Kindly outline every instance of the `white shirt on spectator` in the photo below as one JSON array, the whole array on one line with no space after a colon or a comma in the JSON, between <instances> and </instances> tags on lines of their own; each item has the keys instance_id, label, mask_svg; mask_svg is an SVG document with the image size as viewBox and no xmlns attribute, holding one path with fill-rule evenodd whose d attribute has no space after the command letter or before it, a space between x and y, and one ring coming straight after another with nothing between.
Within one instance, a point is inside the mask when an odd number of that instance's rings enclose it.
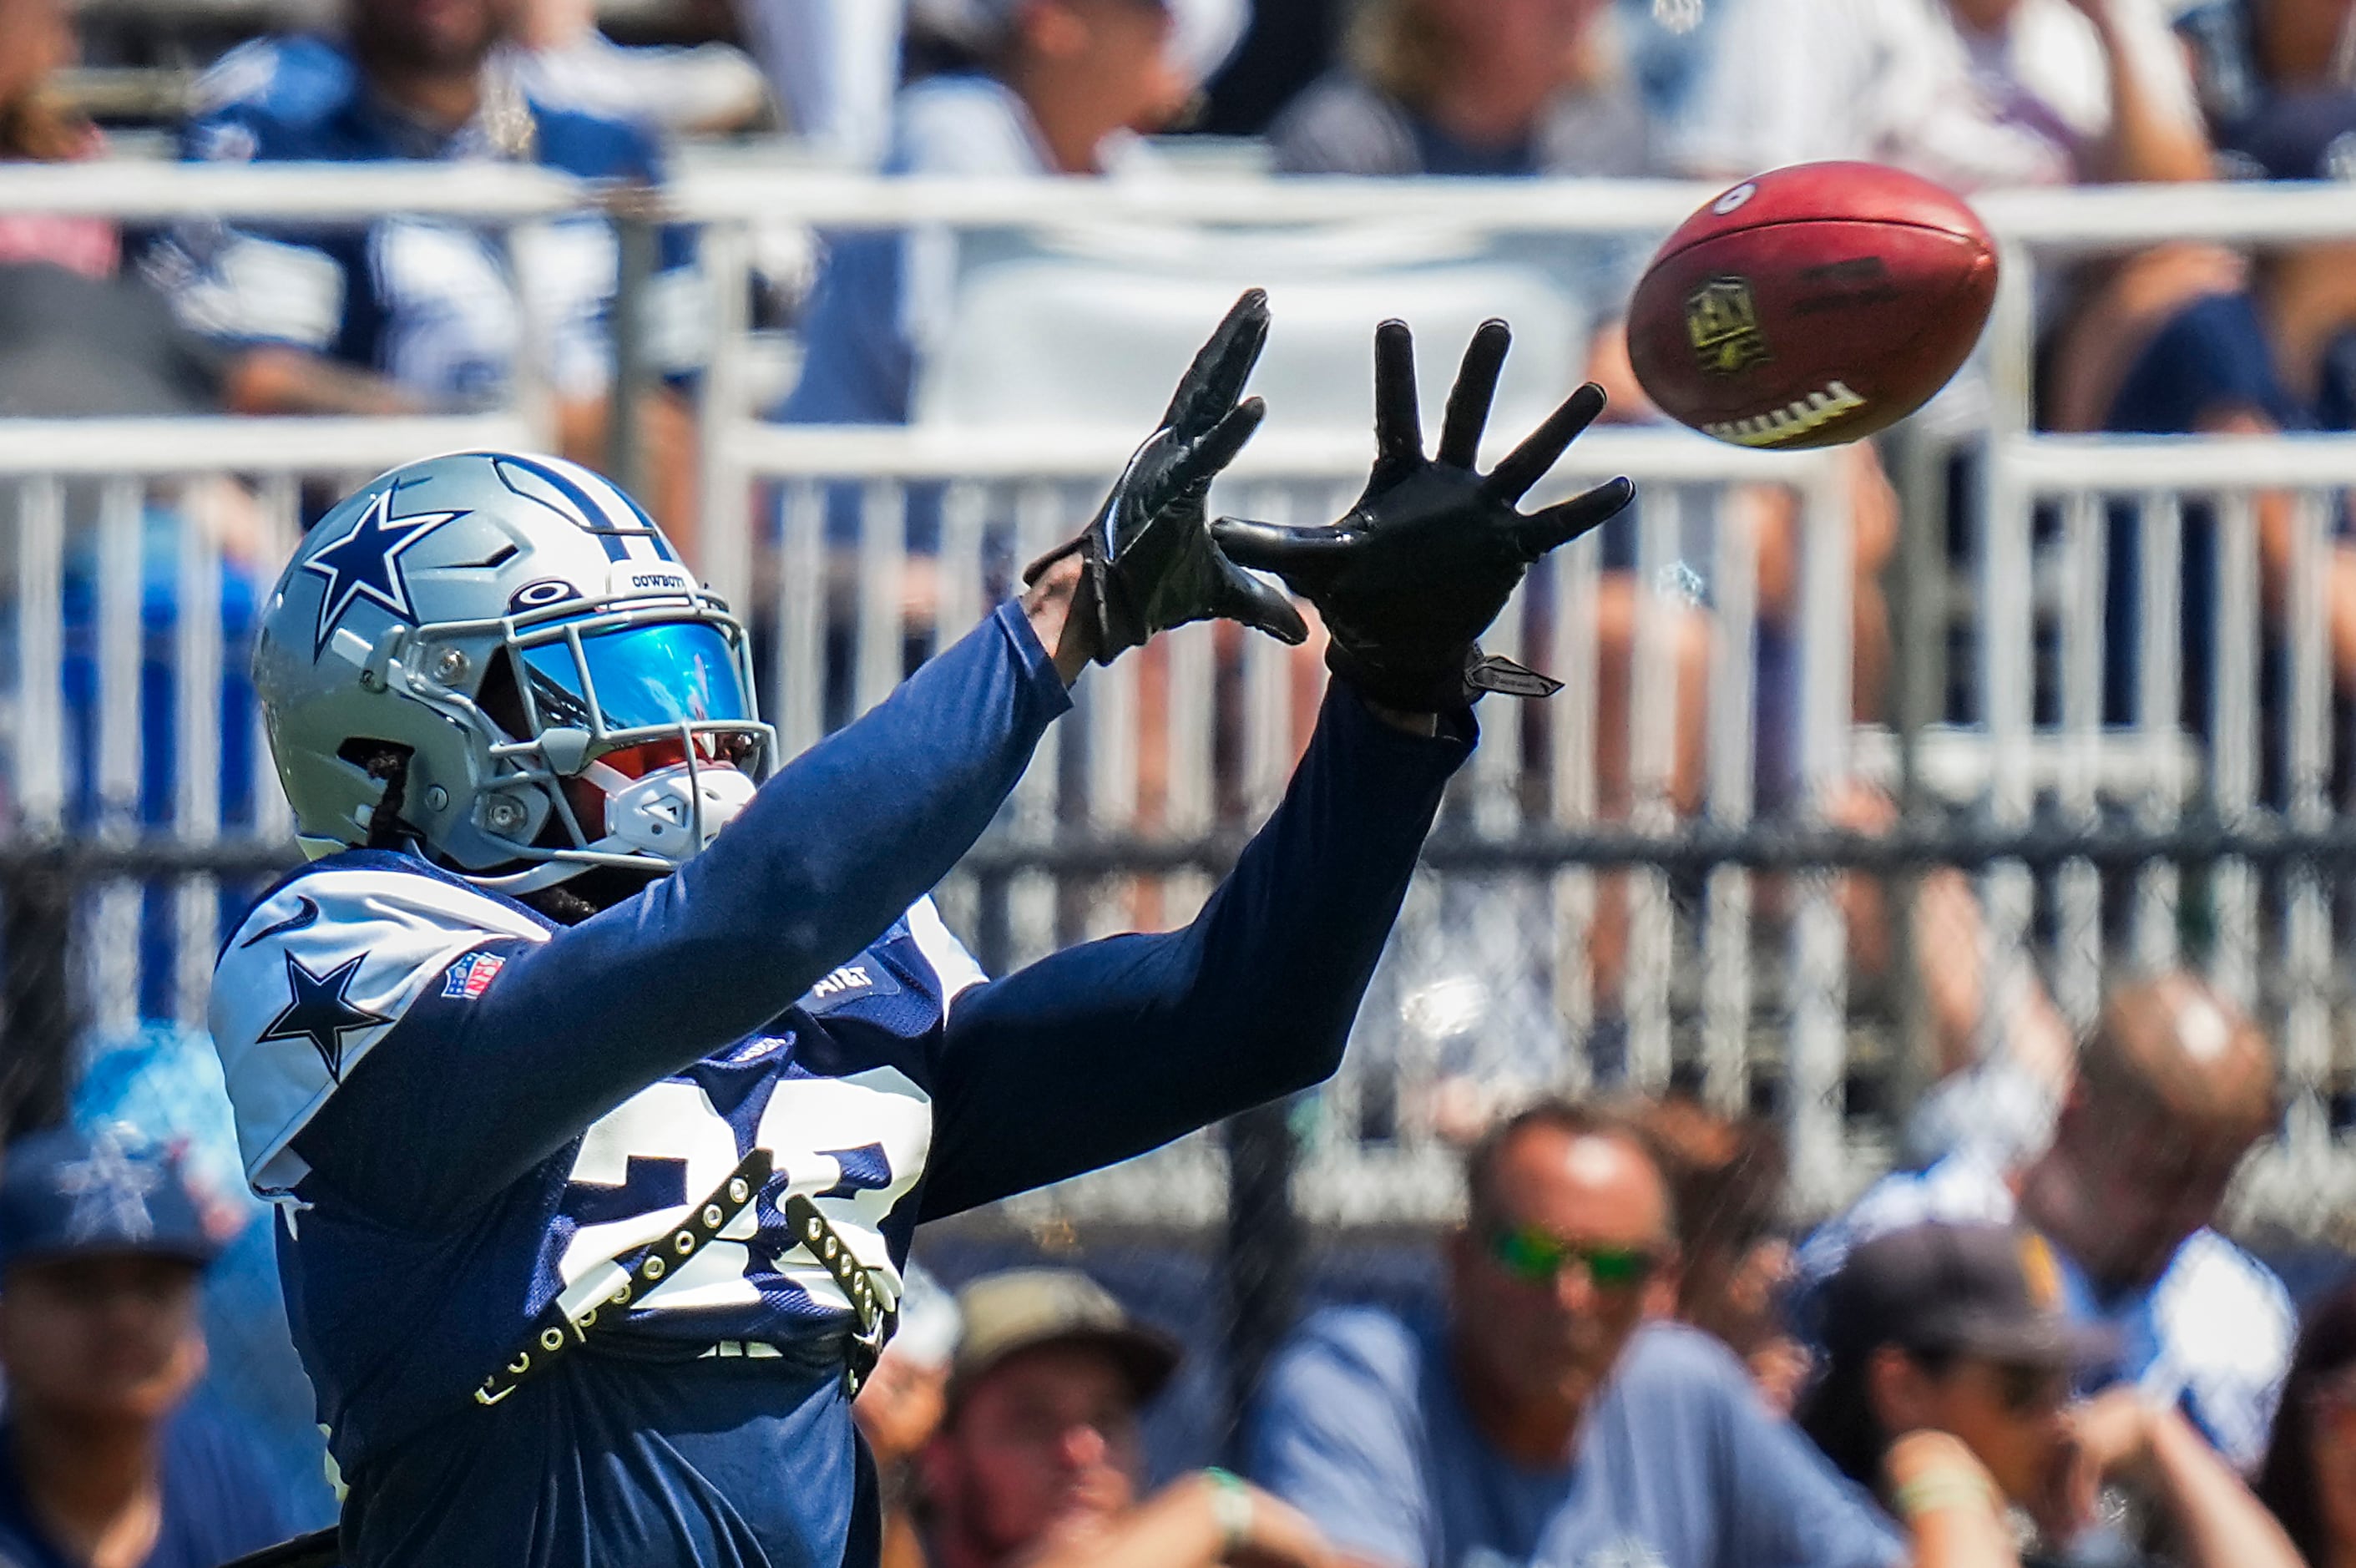
<instances>
[{"instance_id":1,"label":"white shirt on spectator","mask_svg":"<svg viewBox=\"0 0 2356 1568\"><path fill-rule=\"evenodd\" d=\"M1721 0L1727 7L1688 114L1668 137L1672 162L1697 172L1731 175L1794 163L1848 157L1889 162L1958 188L2067 183L2087 177L2086 155L2109 131L2114 109L2102 46L2089 20L2068 0L2020 0L2001 38L1969 37L1954 24L1943 0ZM2186 66L2157 0L2111 0L2131 64L2161 111L2193 123L2199 112Z\"/></svg>"}]
</instances>

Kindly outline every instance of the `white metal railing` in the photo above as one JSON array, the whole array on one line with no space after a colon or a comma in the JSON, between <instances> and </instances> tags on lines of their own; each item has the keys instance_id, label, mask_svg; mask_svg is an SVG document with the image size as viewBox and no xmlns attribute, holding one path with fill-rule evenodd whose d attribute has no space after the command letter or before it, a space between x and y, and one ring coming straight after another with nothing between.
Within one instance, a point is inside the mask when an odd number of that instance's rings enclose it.
<instances>
[{"instance_id":1,"label":"white metal railing","mask_svg":"<svg viewBox=\"0 0 2356 1568\"><path fill-rule=\"evenodd\" d=\"M2228 816L2258 800L2260 682L2278 663L2293 819L2328 817L2333 682L2320 594L2329 505L2356 477L2356 438L2133 442L2029 434L2031 304L2040 258L2175 236L2269 242L2356 236L2356 208L2339 192L2273 188L2007 193L1978 204L2005 245L2006 277L1989 341L1988 499L1976 575L1974 726L1947 736L1948 769L2001 826L2042 810L2165 825L2186 808L2186 756ZM776 714L797 745L888 690L909 655L978 618L1015 564L1077 526L1139 432L781 429L754 408L744 310L756 222L1097 231L1113 225L1644 235L1666 231L1710 191L1658 182L1237 180L941 182L737 169L689 170L663 193L669 215L700 225L716 343L700 405L703 571L762 626ZM1303 1181L1312 1211L1333 1218L1417 1218L1451 1201L1442 1134L1459 1099L1511 1082L1576 1084L1593 1065L1582 1036L1605 1018L1639 1083L1687 1062L1720 1103L1740 1104L1754 1069L1783 1077L1804 1202L1832 1200L1881 1157L1844 1125L1839 1090L1851 1064L1848 937L1828 877L1766 878L1727 866L1687 890L1656 872L1455 873L1420 880ZM226 623L185 608L221 601L224 582L266 585L293 538L302 480L342 481L430 450L526 438L510 420L0 422L0 485L17 680L3 721L18 832L129 835L161 825L186 843L284 836L284 813L265 779L241 801L221 796ZM1663 432L1597 431L1573 449L1576 475L1627 471L1649 487L1629 577L1607 577L1592 543L1573 547L1509 613L1495 639L1571 682L1528 717L1492 703L1483 746L1451 807L1449 829L1480 839L1621 819L1641 832L1674 835L1681 637L1703 626L1699 811L1721 827L1758 814L1762 727L1788 727L1804 815L1865 768L1850 731L1850 523L1834 459L1755 454ZM1181 839L1256 818L1280 789L1318 684L1314 662L1262 639L1193 627L1085 682L1078 713L1049 740L1002 827L1011 842L1042 843L1069 831ZM500 225L545 220L598 198L558 175L516 168L99 166L0 168L0 210L341 221L397 209ZM2334 1149L2320 1107L2340 1074L2330 1024L2349 1010L2329 974L2342 923L2319 880L2224 867L2211 970L2276 1026L2299 1097L2287 1141L2254 1185L2272 1208L2356 1167ZM2173 958L2184 891L2165 867L2137 878L2124 936L2104 920L2104 880L2083 865L2045 880L2001 868L1980 879L1996 993L2042 977L2082 1021L2111 967ZM2220 588L2207 607L2228 709L2204 739L2176 720L2182 677L2164 617L2142 640L2142 703L2123 729L2103 714L2105 506L2132 500L2148 605L2168 607L2189 503L2219 497ZM1282 408L1219 489L1218 506L1301 521L1335 516L1364 475L1365 435L1288 429ZM1012 956L1136 921L1183 918L1206 891L1199 872L1104 881L1018 875L1003 909ZM1775 492L1803 510L1794 714L1769 717L1753 646L1763 609L1745 521ZM1207 1213L1217 1198L1211 1155L1194 1147L1048 1201L1132 1214ZM125 883L95 900L90 994L117 1010L137 1001L139 892ZM209 887L174 893L172 1007L193 1016L217 921ZM1623 734L1606 736L1598 618L1608 595L1633 583ZM2270 620L2255 557L2257 509L2281 504L2298 518L2291 596ZM248 527L144 527L159 497L191 516L233 475ZM1706 618L1656 588L1683 564L1708 583ZM1626 951L1600 995L1585 949L1608 926ZM151 769L155 693L171 691L170 766ZM1616 742L1626 760L1619 800L1607 802L1597 758ZM982 892L969 879L948 890L953 916L974 918ZM1507 972L1466 972L1464 950Z\"/></svg>"},{"instance_id":2,"label":"white metal railing","mask_svg":"<svg viewBox=\"0 0 2356 1568\"><path fill-rule=\"evenodd\" d=\"M0 509L10 581L0 612L9 621L16 676L0 716L13 838L41 843L81 836L117 847L158 835L195 849L232 836L284 844L293 831L251 703L232 707L252 618L300 532L305 480L342 490L423 451L517 443L525 435L511 419L274 420L0 421ZM107 882L86 902L79 980L101 1031L127 1031L145 1008L200 1026L219 930L218 885L201 875L151 896L128 878ZM143 934L143 908L150 896L170 902L161 941ZM245 757L241 771L224 768L224 755Z\"/></svg>"},{"instance_id":3,"label":"white metal railing","mask_svg":"<svg viewBox=\"0 0 2356 1568\"><path fill-rule=\"evenodd\" d=\"M1840 1121L1846 961L1828 883L1807 883L1786 936L1753 929L1750 873L1729 868L1711 878L1706 923L1677 914L1665 876L1639 871L1627 879L1625 915L1597 910L1600 876L1586 870L1429 877L1415 896L1325 1115L1303 1198L1326 1219L1427 1218L1446 1197L1448 1100L1580 1083L1589 1069L1582 1020L1624 1017L1630 1078L1655 1089L1670 1079L1673 1025L1694 1003L1678 992L1682 944L1698 944L1711 1030L1704 1078L1721 1103L1742 1104L1747 1092L1755 936L1790 952L1783 1073L1826 1191L1848 1180ZM769 687L788 752L896 685L910 646L931 647L980 618L990 585L1076 530L1091 513L1125 450L1087 437L1021 444L936 433L767 429L747 436L737 460L781 493L775 569L757 573L774 655ZM1016 792L1005 828L1015 841L1044 843L1067 825L1178 841L1258 820L1280 795L1323 684L1318 652L1194 625L1082 682L1076 715L1051 734ZM1573 546L1510 607L1487 645L1552 669L1568 686L1528 715L1498 703L1449 815L1454 831L1502 840L1537 823L1575 829L1600 820L1599 547L1592 538ZM1652 485L1633 579L1652 584L1669 575L1683 509L1714 515L1735 503L1738 480L1798 487L1815 534L1836 544L1813 555L1811 590L1847 615L1837 458L1771 458L1678 433L1601 431L1587 435L1533 503L1620 471ZM1210 888L1199 873L1058 885L1045 873L1020 874L1007 893L1008 961L1024 962L1071 939L1190 918ZM1747 655L1758 618L1750 553L1728 547L1719 562L1705 744L1708 808L1722 822L1748 820L1756 796ZM1647 832L1674 833L1667 714L1676 708L1676 621L1694 613L1674 596L1639 589L1623 715L1624 822ZM1303 522L1338 517L1364 482L1370 438L1258 441L1214 491L1214 506L1238 513ZM1835 786L1846 769L1848 656L1838 639L1815 639L1800 686L1804 780L1813 796ZM1079 1202L1140 1218L1215 1208L1221 1192L1201 1146L1096 1181ZM1585 952L1599 918L1625 932L1626 961L1600 997ZM943 894L952 924L975 929L979 889L961 879ZM938 545L909 550L911 508L938 508ZM829 537L829 490L844 486L853 526ZM830 674L851 688L828 714ZM1352 1130L1372 1125L1388 1134L1369 1145ZM1240 738L1223 757L1219 730Z\"/></svg>"}]
</instances>

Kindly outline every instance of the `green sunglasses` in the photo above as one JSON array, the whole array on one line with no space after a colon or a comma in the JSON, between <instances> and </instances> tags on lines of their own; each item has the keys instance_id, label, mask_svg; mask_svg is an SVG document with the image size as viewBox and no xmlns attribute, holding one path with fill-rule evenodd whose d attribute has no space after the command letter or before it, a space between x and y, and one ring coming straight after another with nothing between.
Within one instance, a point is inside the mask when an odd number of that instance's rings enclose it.
<instances>
[{"instance_id":1,"label":"green sunglasses","mask_svg":"<svg viewBox=\"0 0 2356 1568\"><path fill-rule=\"evenodd\" d=\"M1591 1283L1600 1290L1629 1290L1642 1285L1651 1278L1661 1260L1653 1250L1643 1247L1595 1246L1565 1241L1534 1227L1523 1226L1491 1232L1489 1255L1512 1279L1530 1285L1551 1285L1574 1259L1582 1264Z\"/></svg>"}]
</instances>

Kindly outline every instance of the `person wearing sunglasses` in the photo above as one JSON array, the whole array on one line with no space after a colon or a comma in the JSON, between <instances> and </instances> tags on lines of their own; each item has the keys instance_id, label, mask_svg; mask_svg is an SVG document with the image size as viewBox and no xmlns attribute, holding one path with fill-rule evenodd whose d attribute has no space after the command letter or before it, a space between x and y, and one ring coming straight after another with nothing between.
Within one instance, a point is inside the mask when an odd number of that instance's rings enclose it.
<instances>
[{"instance_id":1,"label":"person wearing sunglasses","mask_svg":"<svg viewBox=\"0 0 2356 1568\"><path fill-rule=\"evenodd\" d=\"M1981 1568L2004 1562L1994 1542L1954 1531L1946 1517L1911 1528L1895 1525L1756 1396L1742 1363L1717 1339L1666 1318L1676 1301L1679 1256L1667 1184L1635 1129L1590 1108L1549 1101L1501 1123L1469 1155L1466 1219L1442 1247L1448 1300L1444 1322L1414 1321L1364 1306L1317 1314L1276 1359L1263 1385L1246 1447L1252 1478L1309 1517L1347 1563L1400 1568L1534 1563L1552 1568ZM1919 1443L1897 1457L1901 1467L1924 1458Z\"/></svg>"},{"instance_id":2,"label":"person wearing sunglasses","mask_svg":"<svg viewBox=\"0 0 2356 1568\"><path fill-rule=\"evenodd\" d=\"M2072 1402L2072 1371L2099 1362L2114 1349L2109 1331L2073 1323L2063 1311L2062 1277L2050 1245L2035 1231L2004 1225L1928 1222L1886 1233L1857 1248L1825 1288L1827 1360L1797 1412L1799 1424L1849 1478L1873 1486L1892 1514L1905 1520L1940 1510L2013 1555L2013 1541L2033 1531L2029 1564L2069 1561L2100 1515L2109 1544L2101 1560L2118 1568L2147 1560L2118 1527L2122 1520L2141 1521L2134 1533L2169 1536L2165 1560L2190 1568L2296 1568L2301 1560L2281 1528L2179 1410L2155 1403L2133 1387L2118 1387L2080 1404ZM1918 1445L1935 1434L1947 1440L1944 1456L1900 1480L1887 1460L1899 1434Z\"/></svg>"},{"instance_id":3,"label":"person wearing sunglasses","mask_svg":"<svg viewBox=\"0 0 2356 1568\"><path fill-rule=\"evenodd\" d=\"M1850 1249L1876 1236L1922 1222L2026 1224L2048 1240L2070 1318L2109 1329L2117 1350L2079 1380L2084 1391L2130 1383L2157 1403L2180 1405L2194 1425L2239 1473L2253 1474L2263 1456L2297 1326L2287 1290L2265 1263L2212 1229L2237 1169L2281 1122L2276 1053L2264 1032L2233 1000L2187 971L2128 979L2115 985L2079 1051L2046 1147L2026 1160L1970 1137L1928 1168L1892 1172L1799 1247L1789 1314L1813 1345L1823 1340L1816 1297Z\"/></svg>"}]
</instances>

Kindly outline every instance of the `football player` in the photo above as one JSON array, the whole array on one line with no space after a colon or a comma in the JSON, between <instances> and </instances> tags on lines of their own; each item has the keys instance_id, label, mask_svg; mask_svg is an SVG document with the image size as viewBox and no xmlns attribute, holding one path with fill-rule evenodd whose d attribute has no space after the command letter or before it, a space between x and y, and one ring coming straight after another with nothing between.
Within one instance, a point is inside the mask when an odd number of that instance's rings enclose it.
<instances>
[{"instance_id":1,"label":"football player","mask_svg":"<svg viewBox=\"0 0 2356 1568\"><path fill-rule=\"evenodd\" d=\"M877 1547L872 1474L850 1402L884 1337L915 1225L1108 1164L1330 1075L1447 781L1472 745L1472 697L1537 680L1474 646L1532 560L1626 504L1624 479L1530 515L1515 506L1601 403L1584 388L1488 477L1472 461L1506 340L1496 322L1474 338L1435 463L1423 455L1406 328L1388 323L1378 339L1379 459L1365 496L1339 527L1291 532L1205 517L1205 493L1262 414L1241 392L1268 327L1256 290L1230 313L1091 523L1028 573L1029 586L862 718L780 768L754 704L744 632L626 496L586 470L552 459L480 452L420 461L375 479L312 530L269 601L254 661L273 755L312 861L262 897L224 945L211 1011L251 1181L285 1207L281 1251L290 1318L349 1492L339 1530L346 1563L536 1568L873 1564ZM992 982L957 942L926 895L990 823L1078 674L1175 624L1221 615L1299 642L1306 632L1286 596L1223 553L1218 533L1320 605L1339 673L1287 797L1192 925L1077 946Z\"/></svg>"}]
</instances>

